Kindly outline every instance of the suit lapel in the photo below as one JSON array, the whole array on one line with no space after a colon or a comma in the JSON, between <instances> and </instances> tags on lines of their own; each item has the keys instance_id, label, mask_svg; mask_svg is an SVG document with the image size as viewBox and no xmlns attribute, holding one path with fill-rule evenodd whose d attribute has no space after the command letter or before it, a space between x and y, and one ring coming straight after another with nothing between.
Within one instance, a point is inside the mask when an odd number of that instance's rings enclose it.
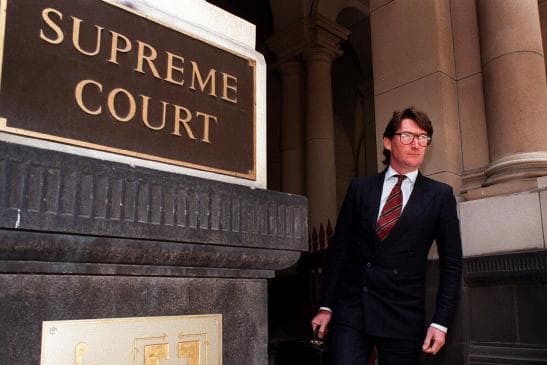
<instances>
[{"instance_id":1,"label":"suit lapel","mask_svg":"<svg viewBox=\"0 0 547 365\"><path fill-rule=\"evenodd\" d=\"M424 205L426 196L426 192L424 188L424 183L422 175L419 173L416 180L413 190L405 207L395 227L399 226L399 229L392 231L393 234L397 234L404 233L406 227L415 223L416 219L422 215Z\"/></svg>"},{"instance_id":2,"label":"suit lapel","mask_svg":"<svg viewBox=\"0 0 547 365\"><path fill-rule=\"evenodd\" d=\"M368 191L368 194L365 196L366 202L362 205L370 207L365 214L365 218L366 220L365 224L369 227L374 231L376 226L377 219L379 212L379 208L383 186L384 178L386 170L376 176L376 180L371 185Z\"/></svg>"}]
</instances>

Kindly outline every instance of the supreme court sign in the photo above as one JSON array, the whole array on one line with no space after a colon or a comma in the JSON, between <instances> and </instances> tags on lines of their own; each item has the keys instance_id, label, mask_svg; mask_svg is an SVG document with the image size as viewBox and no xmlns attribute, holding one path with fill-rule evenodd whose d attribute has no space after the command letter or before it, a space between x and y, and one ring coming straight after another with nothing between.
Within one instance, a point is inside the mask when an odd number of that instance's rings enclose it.
<instances>
[{"instance_id":1,"label":"supreme court sign","mask_svg":"<svg viewBox=\"0 0 547 365\"><path fill-rule=\"evenodd\" d=\"M135 11L108 1L70 0L38 0L26 1L2 0L2 53L0 99L0 131L7 134L105 152L184 168L183 172L195 170L215 175L228 176L252 183L265 178L257 175L257 148L257 123L262 123L257 107L257 58L253 50L246 54L233 47L222 45L150 19Z\"/></svg>"}]
</instances>

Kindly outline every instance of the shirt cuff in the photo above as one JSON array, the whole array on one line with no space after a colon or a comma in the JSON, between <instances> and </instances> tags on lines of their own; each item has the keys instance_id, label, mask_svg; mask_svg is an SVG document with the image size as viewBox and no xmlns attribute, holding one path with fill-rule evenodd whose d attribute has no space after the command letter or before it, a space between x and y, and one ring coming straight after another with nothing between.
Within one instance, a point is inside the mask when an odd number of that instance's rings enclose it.
<instances>
[{"instance_id":1,"label":"shirt cuff","mask_svg":"<svg viewBox=\"0 0 547 365\"><path fill-rule=\"evenodd\" d=\"M436 323L431 323L430 326L431 327L435 328L445 333L449 332L448 331L448 328L443 326Z\"/></svg>"},{"instance_id":2,"label":"shirt cuff","mask_svg":"<svg viewBox=\"0 0 547 365\"><path fill-rule=\"evenodd\" d=\"M319 307L319 310L324 310L332 313L332 309L331 309L328 307Z\"/></svg>"}]
</instances>

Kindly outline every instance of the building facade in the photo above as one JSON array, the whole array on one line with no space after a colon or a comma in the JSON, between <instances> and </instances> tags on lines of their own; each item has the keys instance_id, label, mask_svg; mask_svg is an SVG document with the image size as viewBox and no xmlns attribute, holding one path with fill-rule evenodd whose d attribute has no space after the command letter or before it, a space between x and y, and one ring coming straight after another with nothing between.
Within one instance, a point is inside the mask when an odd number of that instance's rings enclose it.
<instances>
[{"instance_id":1,"label":"building facade","mask_svg":"<svg viewBox=\"0 0 547 365\"><path fill-rule=\"evenodd\" d=\"M547 275L546 234L547 218L547 89L544 49L547 45L547 0L274 0L255 7L248 19L257 23L259 48L266 56L268 64L268 188L308 197L310 238L328 235L335 223L337 212L352 176L375 173L382 169L382 133L393 111L411 105L428 113L434 124L433 142L422 169L423 174L451 185L457 195L465 263L459 316L450 331L448 349L435 361L445 364L508 364L547 363L547 313ZM245 17L244 2L212 1ZM323 251L329 242L310 245L310 251ZM435 274L431 276L429 299L434 300ZM435 250L430 253L432 274L436 266Z\"/></svg>"}]
</instances>

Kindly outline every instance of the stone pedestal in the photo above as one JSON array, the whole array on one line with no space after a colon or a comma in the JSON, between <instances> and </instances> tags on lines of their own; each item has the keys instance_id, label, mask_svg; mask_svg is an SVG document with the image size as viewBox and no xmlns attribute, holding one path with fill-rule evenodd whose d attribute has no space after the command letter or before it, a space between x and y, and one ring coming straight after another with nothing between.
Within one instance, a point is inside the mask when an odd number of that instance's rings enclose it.
<instances>
[{"instance_id":1,"label":"stone pedestal","mask_svg":"<svg viewBox=\"0 0 547 365\"><path fill-rule=\"evenodd\" d=\"M41 321L76 319L221 313L223 317L223 364L267 364L267 279L274 277L274 271L293 265L307 248L307 201L302 197L234 185L24 146L0 142L0 285L0 345L4 350L0 356L2 363L36 364L40 361Z\"/></svg>"}]
</instances>

